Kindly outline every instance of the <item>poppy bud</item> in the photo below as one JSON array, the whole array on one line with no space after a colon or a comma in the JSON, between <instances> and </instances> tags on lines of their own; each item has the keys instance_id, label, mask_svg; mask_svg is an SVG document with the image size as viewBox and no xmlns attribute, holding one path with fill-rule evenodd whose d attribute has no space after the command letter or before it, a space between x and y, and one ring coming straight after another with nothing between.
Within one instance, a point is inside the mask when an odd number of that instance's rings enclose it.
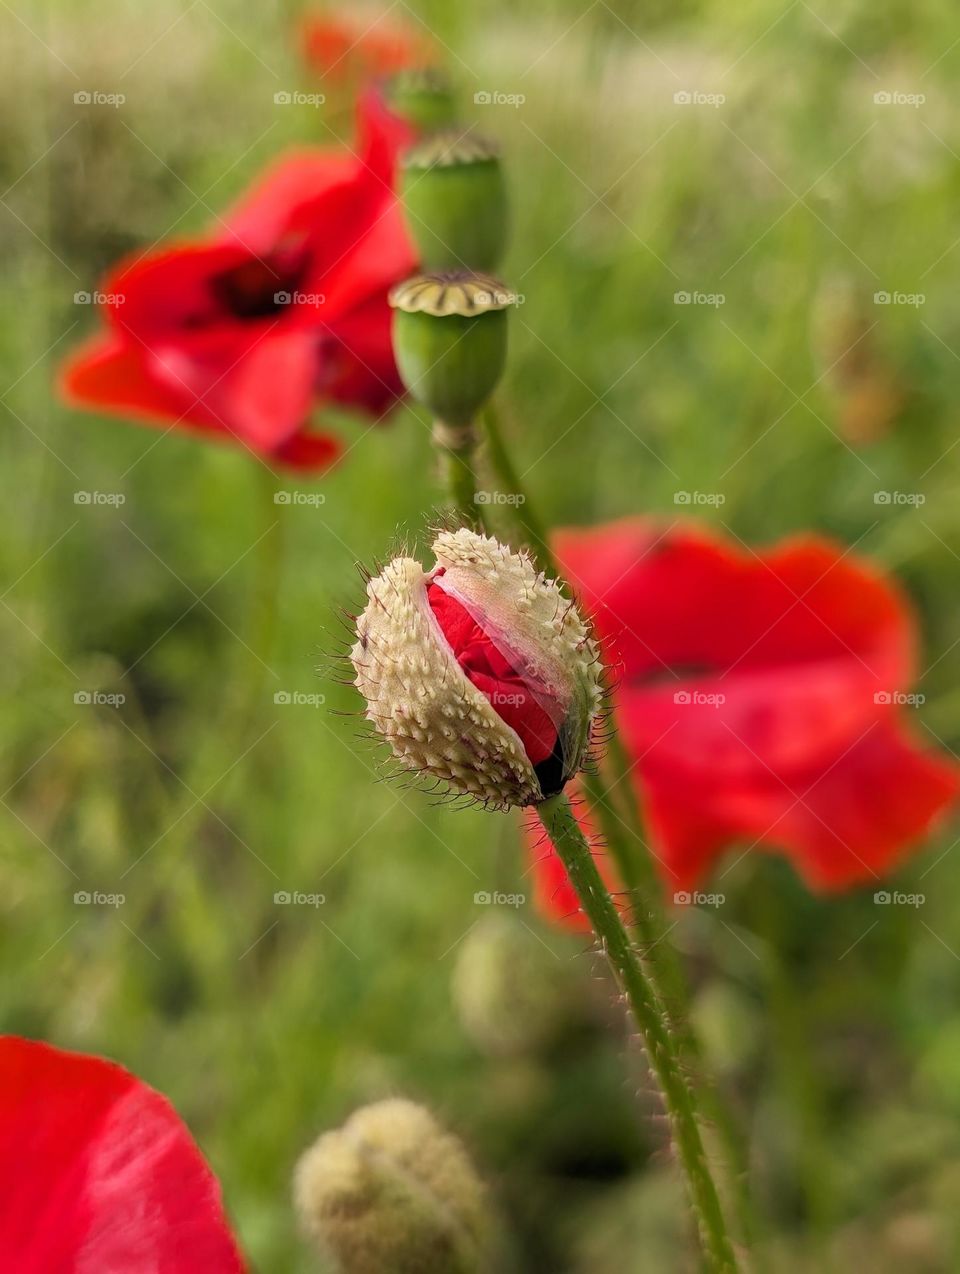
<instances>
[{"instance_id":1,"label":"poppy bud","mask_svg":"<svg viewBox=\"0 0 960 1274\"><path fill-rule=\"evenodd\" d=\"M497 268L504 253L507 234L507 199L497 143L462 129L450 128L427 136L414 145L402 158L401 196L411 235L419 251L422 264L431 270L468 268L486 271Z\"/></svg>"},{"instance_id":2,"label":"poppy bud","mask_svg":"<svg viewBox=\"0 0 960 1274\"><path fill-rule=\"evenodd\" d=\"M437 777L457 793L473 797L496 809L535 804L558 792L581 767L600 700L600 667L597 647L573 603L522 553L516 553L493 539L463 528L440 533L431 545L437 562L428 573L413 558L397 557L367 584L368 603L357 623L358 640L351 653L357 686L367 701L366 715L405 768Z\"/></svg>"},{"instance_id":3,"label":"poppy bud","mask_svg":"<svg viewBox=\"0 0 960 1274\"><path fill-rule=\"evenodd\" d=\"M447 76L435 68L410 68L395 75L386 84L386 97L390 109L420 132L429 132L447 127L453 124L456 118L456 103L454 91Z\"/></svg>"},{"instance_id":4,"label":"poppy bud","mask_svg":"<svg viewBox=\"0 0 960 1274\"><path fill-rule=\"evenodd\" d=\"M463 1028L479 1048L493 1056L513 1057L536 1052L550 1044L576 1018L571 999L569 968L518 915L504 913L487 915L469 931L459 948L452 984L453 998Z\"/></svg>"},{"instance_id":5,"label":"poppy bud","mask_svg":"<svg viewBox=\"0 0 960 1274\"><path fill-rule=\"evenodd\" d=\"M372 1271L413 1274L426 1270L441 1270L456 1274L475 1274L490 1269L494 1226L487 1193L460 1141L441 1127L427 1109L405 1099L388 1099L360 1109L339 1129L322 1135L297 1163L294 1185L295 1202L303 1228L341 1274L368 1274Z\"/></svg>"},{"instance_id":6,"label":"poppy bud","mask_svg":"<svg viewBox=\"0 0 960 1274\"><path fill-rule=\"evenodd\" d=\"M504 370L507 337L506 312L516 296L492 276L464 272L418 274L393 288L389 300L394 310L393 343L398 370L407 390L446 426L468 426L492 392Z\"/></svg>"}]
</instances>

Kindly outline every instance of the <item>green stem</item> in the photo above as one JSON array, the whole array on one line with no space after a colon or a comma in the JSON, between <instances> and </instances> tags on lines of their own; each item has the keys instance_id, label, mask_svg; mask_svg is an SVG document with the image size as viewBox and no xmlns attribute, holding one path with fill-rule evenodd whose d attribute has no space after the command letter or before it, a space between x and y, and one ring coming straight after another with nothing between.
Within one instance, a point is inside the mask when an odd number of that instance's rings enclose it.
<instances>
[{"instance_id":1,"label":"green stem","mask_svg":"<svg viewBox=\"0 0 960 1274\"><path fill-rule=\"evenodd\" d=\"M480 505L477 500L477 483L475 471L475 463L477 447L477 435L475 426L472 422L465 425L451 426L437 419L433 427L433 440L441 462L443 481L451 504L459 517L466 525L475 526L480 522Z\"/></svg>"},{"instance_id":2,"label":"green stem","mask_svg":"<svg viewBox=\"0 0 960 1274\"><path fill-rule=\"evenodd\" d=\"M498 412L493 403L488 403L482 414L485 431L487 455L499 483L506 492L519 498L513 506L517 522L523 533L523 538L533 550L540 566L547 574L556 575L556 567L544 527L531 504L522 486L522 481L505 445Z\"/></svg>"},{"instance_id":3,"label":"green stem","mask_svg":"<svg viewBox=\"0 0 960 1274\"><path fill-rule=\"evenodd\" d=\"M630 764L618 734L613 734L609 754L616 777L607 787L597 772L584 775L584 786L591 809L599 822L606 845L629 898L631 923L641 941L649 976L662 1007L669 1016L681 1058L694 1070L705 1111L721 1138L735 1185L736 1214L743 1236L749 1240L756 1232L746 1187L745 1152L738 1130L718 1092L709 1082L702 1082L703 1053L690 1017L690 993L685 973L676 948L667 940L667 921L660 903L662 887L645 841L620 815L613 802L613 790L624 784L624 801L633 807L634 821L642 824L642 812L630 775Z\"/></svg>"},{"instance_id":4,"label":"green stem","mask_svg":"<svg viewBox=\"0 0 960 1274\"><path fill-rule=\"evenodd\" d=\"M584 910L625 995L644 1042L651 1067L658 1083L697 1222L703 1256L709 1271L729 1274L738 1268L717 1191L703 1147L696 1100L684 1077L668 1021L641 961L629 939L618 912L600 876L587 843L565 795L559 794L538 805L537 812L568 874Z\"/></svg>"}]
</instances>

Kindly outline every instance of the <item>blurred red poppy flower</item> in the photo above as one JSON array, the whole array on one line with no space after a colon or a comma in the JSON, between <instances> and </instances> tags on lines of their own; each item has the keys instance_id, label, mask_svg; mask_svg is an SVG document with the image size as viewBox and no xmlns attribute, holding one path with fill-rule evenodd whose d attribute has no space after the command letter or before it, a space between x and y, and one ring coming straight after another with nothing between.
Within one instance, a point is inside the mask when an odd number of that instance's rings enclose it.
<instances>
[{"instance_id":1,"label":"blurred red poppy flower","mask_svg":"<svg viewBox=\"0 0 960 1274\"><path fill-rule=\"evenodd\" d=\"M389 11L353 12L340 10L333 14L307 18L302 25L302 39L305 59L312 69L328 80L338 81L389 75L409 67L430 65L436 61L435 45L424 33L392 17Z\"/></svg>"},{"instance_id":2,"label":"blurred red poppy flower","mask_svg":"<svg viewBox=\"0 0 960 1274\"><path fill-rule=\"evenodd\" d=\"M117 267L104 282L106 328L71 356L63 370L62 385L68 403L179 426L238 442L269 459L307 469L326 468L341 450L335 437L308 429L311 408L336 403L382 416L403 392L392 357L387 292L416 265L393 188L396 155L413 136L375 94L366 94L360 108L358 152L308 151L291 154L274 165L207 237L146 253Z\"/></svg>"},{"instance_id":3,"label":"blurred red poppy flower","mask_svg":"<svg viewBox=\"0 0 960 1274\"><path fill-rule=\"evenodd\" d=\"M759 553L691 525L665 529L638 518L591 529L559 532L555 545L562 567L596 622L606 652L619 674L616 704L619 726L636 765L652 842L670 892L694 888L729 846L762 847L784 852L812 889L838 889L879 879L951 804L960 788L960 769L949 760L915 745L901 706L915 677L915 624L907 602L889 579L824 539L803 536Z\"/></svg>"},{"instance_id":4,"label":"blurred red poppy flower","mask_svg":"<svg viewBox=\"0 0 960 1274\"><path fill-rule=\"evenodd\" d=\"M6 1267L20 1274L47 1274L68 1270L75 1274L236 1274L245 1268L222 1207L218 1183L168 1100L114 1063L16 1037L0 1037L0 1247Z\"/></svg>"}]
</instances>

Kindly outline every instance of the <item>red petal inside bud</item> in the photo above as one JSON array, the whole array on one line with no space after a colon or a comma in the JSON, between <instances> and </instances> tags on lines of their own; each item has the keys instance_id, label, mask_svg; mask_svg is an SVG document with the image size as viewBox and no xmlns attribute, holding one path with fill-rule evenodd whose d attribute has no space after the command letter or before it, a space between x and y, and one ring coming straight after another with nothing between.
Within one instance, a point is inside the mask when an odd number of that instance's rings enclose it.
<instances>
[{"instance_id":1,"label":"red petal inside bud","mask_svg":"<svg viewBox=\"0 0 960 1274\"><path fill-rule=\"evenodd\" d=\"M536 766L551 757L557 744L558 729L544 705L547 701L543 693L529 683L514 667L509 657L498 647L464 606L435 582L427 588L427 597L432 610L461 668L468 679L487 699L496 712L519 736L532 766Z\"/></svg>"}]
</instances>

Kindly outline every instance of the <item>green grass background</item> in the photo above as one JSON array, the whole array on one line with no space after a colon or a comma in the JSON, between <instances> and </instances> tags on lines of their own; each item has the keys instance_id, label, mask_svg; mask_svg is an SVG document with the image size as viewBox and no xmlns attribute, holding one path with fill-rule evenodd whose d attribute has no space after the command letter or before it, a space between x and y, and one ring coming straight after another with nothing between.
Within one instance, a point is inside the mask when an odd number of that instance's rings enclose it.
<instances>
[{"instance_id":1,"label":"green grass background","mask_svg":"<svg viewBox=\"0 0 960 1274\"><path fill-rule=\"evenodd\" d=\"M404 409L383 430L337 421L353 448L344 464L316 484L281 477L281 488L322 492L322 506L275 507L263 468L244 453L64 409L52 391L56 363L97 317L74 301L121 252L204 227L284 145L345 137L349 122L331 110L273 106L278 89L315 89L298 61L293 33L299 6L219 0L149 5L21 1L2 13L0 176L4 304L0 316L3 807L0 849L0 1005L3 1028L116 1058L171 1096L216 1168L245 1249L264 1272L318 1268L297 1239L288 1196L291 1167L309 1140L360 1103L396 1091L424 1100L467 1138L509 1218L518 1270L687 1270L691 1260L636 1047L602 1009L608 990L584 942L544 930L527 905L531 963L562 964L593 1024L520 1058L492 1058L463 1030L450 979L480 889L528 889L513 819L447 809L380 779L375 750L360 739L354 695L317 671L345 639L338 615L363 595L354 564L382 558L399 533L418 542L438 500L425 420ZM960 65L955 12L947 3L570 3L394 6L441 37L471 116L476 90L525 95L523 105L476 107L482 126L505 143L516 225L505 276L526 298L512 321L510 366L501 397L513 450L542 511L553 523L590 523L641 510L674 519L677 490L723 493L726 503L693 514L757 545L812 528L893 569L917 604L923 636L917 736L930 747L960 743L957 671L960 333L955 305L960 165L954 88ZM710 1058L748 1139L763 1255L773 1270L955 1270L959 1258L960 870L949 826L896 876L896 887L925 893L924 907L876 909L870 891L813 899L779 859L754 853L723 877L724 907L680 918ZM888 435L864 448L849 446L809 336L818 294L837 275L866 296L871 356L906 388L906 404ZM255 655L270 576L277 582L275 640L263 666ZM75 906L78 889L125 893L119 909ZM277 889L324 893L323 908L275 906ZM121 108L74 105L79 89L125 93ZM879 289L925 294L922 307L871 305ZM122 492L122 508L76 506L75 491ZM675 305L677 290L724 293L722 307ZM125 693L121 708L75 705L75 692ZM678 90L725 94L721 107L674 104ZM273 703L276 690L326 695L324 707ZM875 505L876 490L924 494L925 505ZM874 105L876 91L924 94L922 106Z\"/></svg>"}]
</instances>

